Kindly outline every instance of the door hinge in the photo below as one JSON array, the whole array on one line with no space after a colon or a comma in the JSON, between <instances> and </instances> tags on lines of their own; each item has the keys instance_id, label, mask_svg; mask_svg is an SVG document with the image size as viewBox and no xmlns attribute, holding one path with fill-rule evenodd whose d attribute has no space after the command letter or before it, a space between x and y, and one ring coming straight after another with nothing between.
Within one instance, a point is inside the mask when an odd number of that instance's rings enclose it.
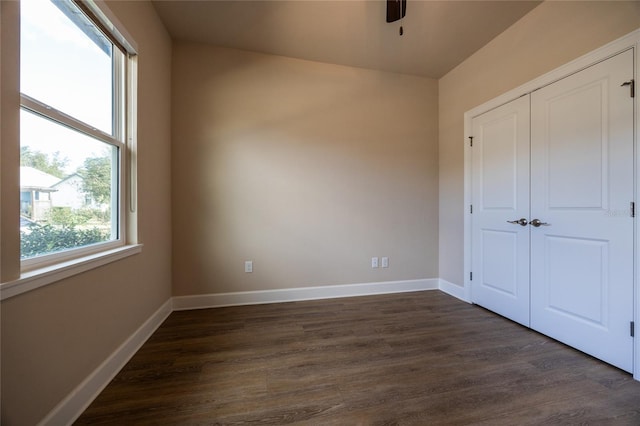
<instances>
[{"instance_id":1,"label":"door hinge","mask_svg":"<svg viewBox=\"0 0 640 426\"><path fill-rule=\"evenodd\" d=\"M472 272L470 272L470 281L472 281L473 277Z\"/></svg>"},{"instance_id":2,"label":"door hinge","mask_svg":"<svg viewBox=\"0 0 640 426\"><path fill-rule=\"evenodd\" d=\"M471 148L473 145L473 136L469 136L468 138L469 138Z\"/></svg>"},{"instance_id":3,"label":"door hinge","mask_svg":"<svg viewBox=\"0 0 640 426\"><path fill-rule=\"evenodd\" d=\"M630 86L630 97L633 98L635 97L635 83L634 79L630 79L632 80L625 82L621 84L621 87L628 86Z\"/></svg>"},{"instance_id":4,"label":"door hinge","mask_svg":"<svg viewBox=\"0 0 640 426\"><path fill-rule=\"evenodd\" d=\"M471 203L470 208L470 214L473 214L473 207Z\"/></svg>"},{"instance_id":5,"label":"door hinge","mask_svg":"<svg viewBox=\"0 0 640 426\"><path fill-rule=\"evenodd\" d=\"M635 202L630 202L630 209L631 217L635 217Z\"/></svg>"},{"instance_id":6,"label":"door hinge","mask_svg":"<svg viewBox=\"0 0 640 426\"><path fill-rule=\"evenodd\" d=\"M635 332L634 321L631 321L630 324L630 336L633 337L634 337Z\"/></svg>"}]
</instances>

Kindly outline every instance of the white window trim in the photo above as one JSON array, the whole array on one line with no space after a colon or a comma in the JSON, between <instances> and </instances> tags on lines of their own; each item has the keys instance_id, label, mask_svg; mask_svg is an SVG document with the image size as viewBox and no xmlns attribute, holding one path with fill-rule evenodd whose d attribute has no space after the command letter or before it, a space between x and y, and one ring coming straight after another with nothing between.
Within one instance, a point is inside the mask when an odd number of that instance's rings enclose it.
<instances>
[{"instance_id":1,"label":"white window trim","mask_svg":"<svg viewBox=\"0 0 640 426\"><path fill-rule=\"evenodd\" d=\"M27 95L21 93L21 106L26 109L44 117L53 119L58 123L66 126L74 130L88 135L93 137L101 142L110 144L124 149L124 144L118 138L106 133L75 118L66 114Z\"/></svg>"},{"instance_id":2,"label":"white window trim","mask_svg":"<svg viewBox=\"0 0 640 426\"><path fill-rule=\"evenodd\" d=\"M89 9L105 28L109 30L111 36L125 48L124 89L126 116L115 118L126 122L121 127L126 135L108 135L59 111L51 111L48 106L21 93L21 107L39 114L43 112L42 107L46 109L46 115L56 114L59 123L83 132L120 148L119 186L118 190L121 194L119 210L120 216L119 238L116 240L44 256L45 260L31 263L31 259L21 260L21 273L19 279L0 284L0 301L40 288L47 285L122 259L140 253L143 246L137 242L136 222L137 192L135 152L137 143L137 89L137 65L134 57L137 53L137 44L104 2L100 0L85 0L82 4ZM133 226L126 222L133 219Z\"/></svg>"},{"instance_id":3,"label":"white window trim","mask_svg":"<svg viewBox=\"0 0 640 426\"><path fill-rule=\"evenodd\" d=\"M111 36L124 47L129 55L136 55L138 51L138 46L134 39L107 5L104 0L86 0L82 2L95 16L104 26L110 33Z\"/></svg>"},{"instance_id":4,"label":"white window trim","mask_svg":"<svg viewBox=\"0 0 640 426\"><path fill-rule=\"evenodd\" d=\"M22 273L19 279L4 283L0 287L0 301L16 296L23 293L37 289L50 284L125 258L142 252L142 244L132 244L105 251L103 250L94 254L59 263L28 272Z\"/></svg>"}]
</instances>

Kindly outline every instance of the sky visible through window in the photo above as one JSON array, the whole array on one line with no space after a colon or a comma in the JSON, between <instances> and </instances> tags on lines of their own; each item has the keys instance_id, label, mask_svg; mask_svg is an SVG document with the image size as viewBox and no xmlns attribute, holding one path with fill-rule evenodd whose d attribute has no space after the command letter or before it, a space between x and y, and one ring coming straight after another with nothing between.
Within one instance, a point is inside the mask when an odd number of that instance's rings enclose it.
<instances>
[{"instance_id":1,"label":"sky visible through window","mask_svg":"<svg viewBox=\"0 0 640 426\"><path fill-rule=\"evenodd\" d=\"M21 0L21 92L53 107L107 133L112 134L112 72L111 57L106 54L49 0ZM52 155L56 152L67 158L66 172L73 173L86 158L105 155L105 145L99 142L90 143L87 137L53 125L47 120L23 111L21 115L21 144L37 151Z\"/></svg>"}]
</instances>

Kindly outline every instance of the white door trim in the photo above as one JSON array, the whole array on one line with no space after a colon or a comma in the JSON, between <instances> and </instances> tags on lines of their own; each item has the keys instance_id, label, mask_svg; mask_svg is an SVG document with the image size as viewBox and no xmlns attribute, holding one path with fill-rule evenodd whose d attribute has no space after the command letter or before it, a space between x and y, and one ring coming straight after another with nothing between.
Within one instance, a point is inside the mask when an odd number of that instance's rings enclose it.
<instances>
[{"instance_id":1,"label":"white door trim","mask_svg":"<svg viewBox=\"0 0 640 426\"><path fill-rule=\"evenodd\" d=\"M640 28L622 37L520 86L468 111L464 115L464 245L464 297L467 301L471 301L471 216L470 212L471 198L471 154L469 140L472 130L472 119L477 116L535 90L568 76L630 48L635 48L635 63L634 78L638 84L638 69L640 69ZM640 289L638 284L640 280L640 249L640 230L637 224L638 213L636 214L635 237L634 247L636 254L634 261L635 267L634 293L635 297L634 310L634 322L640 327ZM640 91L636 84L635 108L636 114L634 126L635 168L635 196L636 204L640 204L640 186L638 182L638 168L640 164L640 148L638 138L638 127L640 123ZM640 381L640 332L638 332L634 342L634 379Z\"/></svg>"}]
</instances>

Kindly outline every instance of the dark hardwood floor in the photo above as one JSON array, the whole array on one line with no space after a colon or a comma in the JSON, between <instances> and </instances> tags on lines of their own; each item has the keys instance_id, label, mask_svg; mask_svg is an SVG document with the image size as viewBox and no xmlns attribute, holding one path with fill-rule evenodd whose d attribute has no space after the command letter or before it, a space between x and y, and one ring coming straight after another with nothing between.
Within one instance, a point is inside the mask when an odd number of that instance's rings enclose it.
<instances>
[{"instance_id":1,"label":"dark hardwood floor","mask_svg":"<svg viewBox=\"0 0 640 426\"><path fill-rule=\"evenodd\" d=\"M553 424L640 425L640 384L628 374L487 311L436 291L424 292L176 312L170 316L78 420L76 424L103 424L356 425L432 425L451 424L514 425Z\"/></svg>"}]
</instances>

